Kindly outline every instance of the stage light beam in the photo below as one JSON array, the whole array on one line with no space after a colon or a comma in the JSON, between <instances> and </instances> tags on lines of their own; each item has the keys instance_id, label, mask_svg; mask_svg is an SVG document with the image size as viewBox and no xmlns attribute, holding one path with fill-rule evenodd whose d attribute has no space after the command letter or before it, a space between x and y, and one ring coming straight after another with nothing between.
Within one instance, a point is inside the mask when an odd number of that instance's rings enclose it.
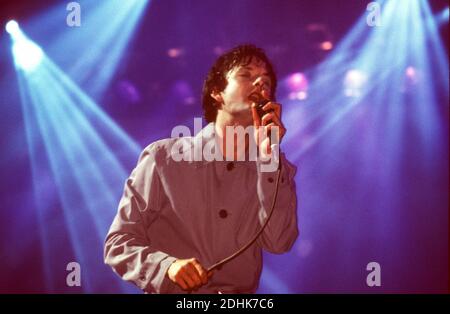
<instances>
[{"instance_id":1,"label":"stage light beam","mask_svg":"<svg viewBox=\"0 0 450 314\"><path fill-rule=\"evenodd\" d=\"M18 23L14 20L12 20L7 23L5 27L6 31L10 34L12 42L12 50L14 61L16 66L26 72L31 72L35 70L39 65L42 61L43 57L43 52L41 48L36 44L29 39L21 30Z\"/></svg>"},{"instance_id":2,"label":"stage light beam","mask_svg":"<svg viewBox=\"0 0 450 314\"><path fill-rule=\"evenodd\" d=\"M16 66L17 66L26 72L31 72L35 70L39 66L42 61L43 57L43 52L41 48L32 42L28 40L24 39L25 40L19 40L14 43L12 49Z\"/></svg>"},{"instance_id":3,"label":"stage light beam","mask_svg":"<svg viewBox=\"0 0 450 314\"><path fill-rule=\"evenodd\" d=\"M40 226L44 244L43 249L46 285L51 288L58 286L57 279L49 272L60 260L61 250L51 250L62 241L51 236L57 234L59 238L67 239L63 253L74 258L81 265L85 275L82 290L86 292L100 292L111 291L133 292L136 288L114 280L113 273L104 266L101 256L104 236L117 207L116 195L120 194L127 173L121 161L126 158L136 160L141 148L130 138L62 71L51 61L39 46L30 39L19 29L8 26L12 39L12 52L20 87L23 111L32 168L33 180L37 204L36 208L40 222L46 224ZM54 183L51 192L59 204L49 203L42 195L39 180L44 177L50 178ZM46 223L56 215L63 218L64 228ZM47 267L47 262L53 266ZM60 210L53 209L59 206Z\"/></svg>"}]
</instances>

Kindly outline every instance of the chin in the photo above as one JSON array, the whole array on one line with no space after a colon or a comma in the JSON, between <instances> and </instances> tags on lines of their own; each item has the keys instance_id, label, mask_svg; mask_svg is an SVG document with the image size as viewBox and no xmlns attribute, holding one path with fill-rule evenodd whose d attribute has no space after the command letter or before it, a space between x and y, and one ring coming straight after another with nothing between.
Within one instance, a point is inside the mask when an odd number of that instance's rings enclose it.
<instances>
[{"instance_id":1,"label":"chin","mask_svg":"<svg viewBox=\"0 0 450 314\"><path fill-rule=\"evenodd\" d=\"M242 104L234 106L229 112L231 112L229 113L235 116L238 116L247 114L249 111L251 114L251 107L250 107L245 104L240 105Z\"/></svg>"}]
</instances>

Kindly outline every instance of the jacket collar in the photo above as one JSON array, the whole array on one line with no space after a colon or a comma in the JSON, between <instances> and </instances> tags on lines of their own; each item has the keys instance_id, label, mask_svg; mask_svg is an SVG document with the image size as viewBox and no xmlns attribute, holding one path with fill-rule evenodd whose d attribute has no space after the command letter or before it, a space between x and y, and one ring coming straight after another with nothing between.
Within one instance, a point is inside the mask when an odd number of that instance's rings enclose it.
<instances>
[{"instance_id":1,"label":"jacket collar","mask_svg":"<svg viewBox=\"0 0 450 314\"><path fill-rule=\"evenodd\" d=\"M222 160L206 160L203 155L203 151L206 145L210 143L209 145L215 145L215 149L220 151L219 144L216 138L215 124L216 123L212 122L207 125L190 140L190 145L182 146L186 149L183 152L187 149L191 149L192 155L191 153L192 160L187 162L192 163L196 168L203 167L210 163L215 162L219 162L226 163L233 162L236 166L242 165L248 167L255 167L255 161L226 161L221 154ZM200 156L199 160L195 160L194 156ZM214 140L215 144L211 143Z\"/></svg>"}]
</instances>

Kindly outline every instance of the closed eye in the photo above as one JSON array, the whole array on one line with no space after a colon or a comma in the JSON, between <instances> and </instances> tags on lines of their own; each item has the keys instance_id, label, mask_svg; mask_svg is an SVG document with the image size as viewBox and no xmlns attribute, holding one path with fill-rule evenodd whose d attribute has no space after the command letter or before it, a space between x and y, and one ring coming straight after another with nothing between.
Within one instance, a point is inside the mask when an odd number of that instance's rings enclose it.
<instances>
[{"instance_id":1,"label":"closed eye","mask_svg":"<svg viewBox=\"0 0 450 314\"><path fill-rule=\"evenodd\" d=\"M239 77L243 77L243 78L252 80L252 81L256 80L258 76L251 76L253 75L249 72L241 72L237 74ZM267 74L263 73L265 74L260 75L262 76L262 80L261 81L266 87L270 88L271 84L270 80Z\"/></svg>"}]
</instances>

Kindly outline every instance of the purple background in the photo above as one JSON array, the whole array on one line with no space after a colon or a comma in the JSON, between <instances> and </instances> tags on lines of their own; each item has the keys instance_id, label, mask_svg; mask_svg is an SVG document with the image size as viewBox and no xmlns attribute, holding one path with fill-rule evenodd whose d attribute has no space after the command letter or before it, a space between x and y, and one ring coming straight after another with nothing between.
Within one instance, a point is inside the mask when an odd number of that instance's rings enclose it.
<instances>
[{"instance_id":1,"label":"purple background","mask_svg":"<svg viewBox=\"0 0 450 314\"><path fill-rule=\"evenodd\" d=\"M294 159L299 143L307 140L326 119L320 116L299 133L302 121L288 124L288 132L297 136L283 147L287 155L299 168L296 180L299 199L298 213L300 236L290 253L282 255L265 254L265 268L258 293L362 292L367 293L394 292L447 292L448 286L448 87L438 90L436 108L441 132L431 140L423 142L417 128L422 121L404 110L401 149L397 146L399 158L393 173L386 173L386 147L383 140L391 135L388 128L372 132L377 120L390 113L366 100L343 119L315 145ZM327 58L327 52L318 50L313 45L323 39L307 31L307 24L316 23L326 25L333 42L337 43L350 31L353 24L364 12L368 1L276 1L256 0L234 1L156 1L148 6L122 56L117 70L103 96L94 98L101 108L132 138L142 147L157 139L168 137L174 125L187 124L192 130L194 117L201 117L200 100L202 81L216 57L215 49L227 49L244 42L251 42L265 49L273 62L280 80L294 72L309 70ZM45 287L45 263L36 215L31 168L18 87L7 34L2 30L0 37L0 120L1 127L0 190L0 293L85 292L82 288L65 287L66 264L75 259L64 224L52 235L61 240L50 248L60 257L52 262L55 284L54 291ZM65 1L1 1L1 28L9 18L18 19L27 34L45 48L52 40L39 27L27 28L27 22L60 4L63 16ZM373 261L380 263L382 271L382 287L369 288L366 284L366 265ZM292 101L285 104L285 112L302 111L305 121L317 112L299 102ZM49 51L49 56L58 66L77 56L71 50ZM111 274L102 292L120 292L115 286L120 280ZM62 219L59 210L60 204L56 201L42 205L55 213L54 220ZM137 159L137 155L121 159L127 174L131 171ZM432 160L430 167L422 167L426 155L420 148L431 146ZM167 50L179 46L185 52L180 58L169 58ZM448 5L446 1L429 1L434 13ZM448 57L448 21L441 33ZM367 141L375 143L376 151L367 152L362 148ZM278 92L278 99L287 98L282 88ZM411 106L410 100L405 99L402 105Z\"/></svg>"}]
</instances>

